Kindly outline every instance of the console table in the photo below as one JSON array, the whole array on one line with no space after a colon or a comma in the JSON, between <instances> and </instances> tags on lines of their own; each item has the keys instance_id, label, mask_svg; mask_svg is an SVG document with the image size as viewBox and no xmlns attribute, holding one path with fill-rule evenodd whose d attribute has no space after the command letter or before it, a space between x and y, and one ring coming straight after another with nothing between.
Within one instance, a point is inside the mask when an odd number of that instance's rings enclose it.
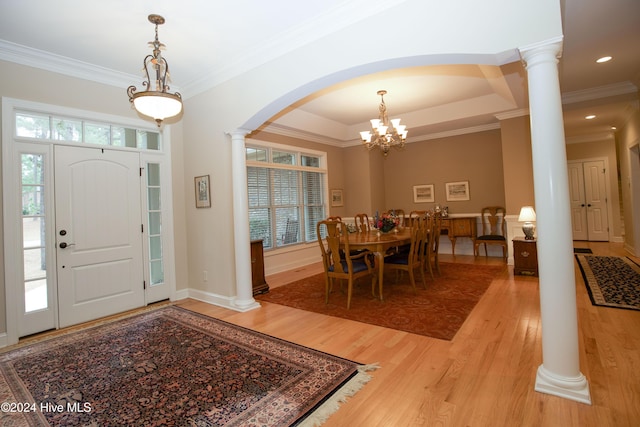
<instances>
[{"instance_id":1,"label":"console table","mask_svg":"<svg viewBox=\"0 0 640 427\"><path fill-rule=\"evenodd\" d=\"M477 217L448 217L441 220L441 234L447 234L451 242L452 248L452 254L455 255L455 249L456 239L459 237L466 237L471 239L473 244L475 244L475 239L477 235L476 227Z\"/></svg>"}]
</instances>

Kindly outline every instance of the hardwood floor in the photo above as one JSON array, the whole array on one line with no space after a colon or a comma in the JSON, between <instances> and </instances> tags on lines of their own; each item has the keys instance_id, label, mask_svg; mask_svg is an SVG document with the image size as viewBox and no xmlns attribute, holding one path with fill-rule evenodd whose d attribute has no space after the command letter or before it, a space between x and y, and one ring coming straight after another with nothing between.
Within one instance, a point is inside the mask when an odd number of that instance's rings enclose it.
<instances>
[{"instance_id":1,"label":"hardwood floor","mask_svg":"<svg viewBox=\"0 0 640 427\"><path fill-rule=\"evenodd\" d=\"M452 341L444 341L266 303L260 309L239 313L193 300L180 301L180 306L300 344L362 363L378 363L381 367L372 374L372 379L361 391L351 398L326 422L325 426L573 426L616 427L640 425L640 312L592 306L576 264L576 287L579 322L580 368L589 381L593 405L587 405L533 391L536 371L541 362L541 334L538 278L514 275L512 266L496 278ZM269 286L274 287L321 271L320 265L268 277ZM576 242L576 247L590 247L596 255L627 255L620 244ZM441 262L501 264L501 258L441 255Z\"/></svg>"}]
</instances>

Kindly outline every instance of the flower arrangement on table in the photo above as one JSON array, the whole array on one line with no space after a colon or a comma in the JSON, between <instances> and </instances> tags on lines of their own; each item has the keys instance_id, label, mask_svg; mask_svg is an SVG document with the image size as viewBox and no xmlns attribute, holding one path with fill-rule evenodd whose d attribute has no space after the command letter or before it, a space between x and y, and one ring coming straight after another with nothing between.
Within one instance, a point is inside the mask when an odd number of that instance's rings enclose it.
<instances>
[{"instance_id":1,"label":"flower arrangement on table","mask_svg":"<svg viewBox=\"0 0 640 427\"><path fill-rule=\"evenodd\" d=\"M389 213L384 213L376 219L374 223L375 227L382 232L389 232L399 224L399 220L398 217Z\"/></svg>"}]
</instances>

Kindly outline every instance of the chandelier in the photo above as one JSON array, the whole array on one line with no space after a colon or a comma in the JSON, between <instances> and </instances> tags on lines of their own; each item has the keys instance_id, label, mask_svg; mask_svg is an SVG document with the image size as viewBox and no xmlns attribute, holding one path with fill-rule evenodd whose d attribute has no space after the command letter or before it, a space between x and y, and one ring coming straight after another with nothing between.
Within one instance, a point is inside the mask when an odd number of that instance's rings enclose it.
<instances>
[{"instance_id":1,"label":"chandelier","mask_svg":"<svg viewBox=\"0 0 640 427\"><path fill-rule=\"evenodd\" d=\"M146 80L141 83L147 89L138 93L135 86L129 86L127 92L129 99L133 106L140 114L151 117L155 120L159 127L164 119L173 117L179 114L182 110L182 99L180 93L168 93L169 87L166 82L170 80L169 67L167 61L161 56L161 50L166 46L158 41L158 25L164 24L165 20L162 16L152 14L148 16L148 20L155 25L155 40L148 45L153 48L153 54L148 55L144 58L143 65L143 70L146 75ZM155 77L152 86L151 76Z\"/></svg>"},{"instance_id":2,"label":"chandelier","mask_svg":"<svg viewBox=\"0 0 640 427\"><path fill-rule=\"evenodd\" d=\"M389 121L387 114L386 106L384 100L384 95L388 92L385 90L380 90L376 93L381 96L381 102L379 106L379 119L370 119L372 130L360 132L362 143L370 150L376 147L380 148L386 157L391 147L398 148L403 148L405 143L408 132L405 125L400 125L401 119L393 119Z\"/></svg>"}]
</instances>

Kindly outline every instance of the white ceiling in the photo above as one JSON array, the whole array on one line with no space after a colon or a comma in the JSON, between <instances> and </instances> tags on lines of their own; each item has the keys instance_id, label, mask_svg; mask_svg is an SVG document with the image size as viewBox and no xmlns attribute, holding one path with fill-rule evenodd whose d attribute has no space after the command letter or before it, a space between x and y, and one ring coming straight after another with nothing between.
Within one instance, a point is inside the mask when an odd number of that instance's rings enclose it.
<instances>
[{"instance_id":1,"label":"white ceiling","mask_svg":"<svg viewBox=\"0 0 640 427\"><path fill-rule=\"evenodd\" d=\"M108 0L3 0L0 4L0 58L123 87L141 82L142 59L151 52L146 43L154 38L153 27L146 19L150 12L166 17L166 24L159 27L159 40L168 47L164 54L170 65L173 79L172 89L177 89L187 98L285 53L398 4L404 0L335 0L311 1L289 0L216 2L207 0ZM391 117L401 117L409 130L409 140L446 135L464 130L497 127L497 115L527 111L526 78L520 62L498 67L470 65L417 67L373 74L339 84L307 97L280 114L271 129L312 135L314 127L307 124L314 120L318 129L334 129L328 141L347 145L358 139L358 130L365 130L368 120L377 116L379 88L388 90L385 100ZM563 0L564 47L560 65L561 87L565 109L565 130L569 140L608 133L612 125L620 126L637 105L640 74L640 0ZM596 64L595 59L606 54L614 59L606 64ZM585 114L597 114L597 118L588 122L584 119Z\"/></svg>"}]
</instances>

